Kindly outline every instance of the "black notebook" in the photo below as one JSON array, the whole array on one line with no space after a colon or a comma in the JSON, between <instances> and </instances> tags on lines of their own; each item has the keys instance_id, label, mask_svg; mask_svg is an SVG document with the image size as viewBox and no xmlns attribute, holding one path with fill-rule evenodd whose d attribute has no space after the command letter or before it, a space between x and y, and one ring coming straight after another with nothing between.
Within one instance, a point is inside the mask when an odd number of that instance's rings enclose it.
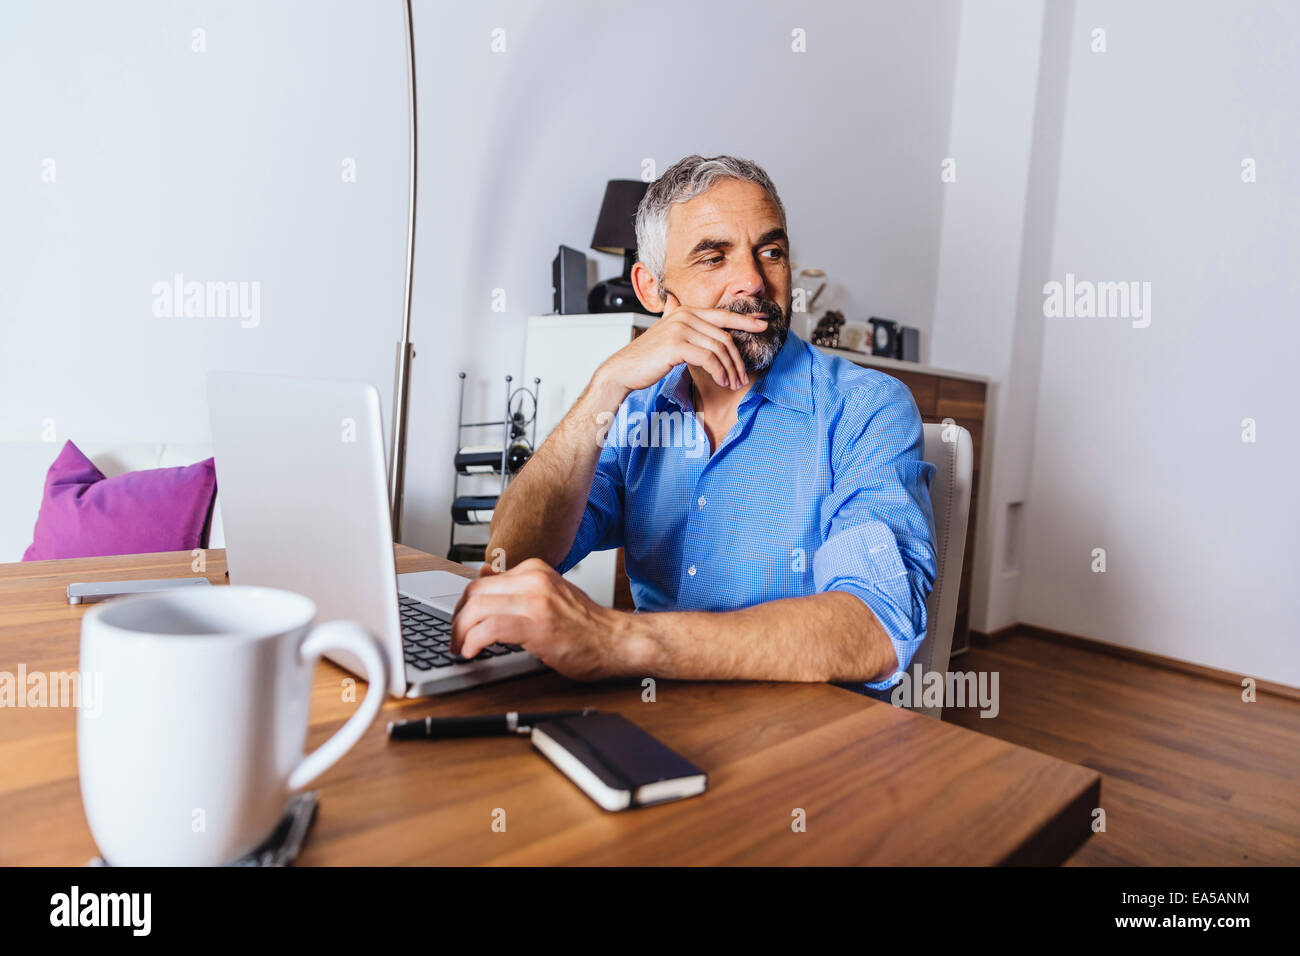
<instances>
[{"instance_id":1,"label":"black notebook","mask_svg":"<svg viewBox=\"0 0 1300 956\"><path fill-rule=\"evenodd\" d=\"M597 713L536 723L531 732L531 743L604 810L614 811L697 795L706 789L707 774L631 722L615 713Z\"/></svg>"}]
</instances>

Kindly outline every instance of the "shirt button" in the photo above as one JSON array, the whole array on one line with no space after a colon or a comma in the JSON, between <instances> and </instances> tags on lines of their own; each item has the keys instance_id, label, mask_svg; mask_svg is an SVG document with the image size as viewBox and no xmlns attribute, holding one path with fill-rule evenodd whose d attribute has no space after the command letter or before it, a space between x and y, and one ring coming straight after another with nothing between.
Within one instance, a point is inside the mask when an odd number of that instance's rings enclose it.
<instances>
[{"instance_id":1,"label":"shirt button","mask_svg":"<svg viewBox=\"0 0 1300 956\"><path fill-rule=\"evenodd\" d=\"M703 495L698 498L698 506L702 508L706 505L706 499Z\"/></svg>"},{"instance_id":2,"label":"shirt button","mask_svg":"<svg viewBox=\"0 0 1300 956\"><path fill-rule=\"evenodd\" d=\"M697 571L696 567L693 565L688 568L688 574L691 576L695 576Z\"/></svg>"}]
</instances>

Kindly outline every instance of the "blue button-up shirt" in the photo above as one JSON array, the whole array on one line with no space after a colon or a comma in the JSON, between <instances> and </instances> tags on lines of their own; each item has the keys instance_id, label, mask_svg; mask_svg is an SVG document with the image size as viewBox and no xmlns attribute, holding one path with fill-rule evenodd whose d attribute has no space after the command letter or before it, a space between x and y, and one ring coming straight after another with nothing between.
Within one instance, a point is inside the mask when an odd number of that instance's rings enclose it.
<instances>
[{"instance_id":1,"label":"blue button-up shirt","mask_svg":"<svg viewBox=\"0 0 1300 956\"><path fill-rule=\"evenodd\" d=\"M936 469L922 459L923 435L919 413L909 389L891 376L822 354L792 333L767 372L758 377L739 406L737 421L710 456L708 437L694 414L686 365L678 365L654 386L631 393L608 426L585 512L570 551L557 570L567 571L592 551L622 547L637 611L695 610L726 611L784 598L838 590L857 596L872 610L893 643L899 671L864 687L879 690L895 685L927 632L926 601L936 574L929 486Z\"/></svg>"}]
</instances>

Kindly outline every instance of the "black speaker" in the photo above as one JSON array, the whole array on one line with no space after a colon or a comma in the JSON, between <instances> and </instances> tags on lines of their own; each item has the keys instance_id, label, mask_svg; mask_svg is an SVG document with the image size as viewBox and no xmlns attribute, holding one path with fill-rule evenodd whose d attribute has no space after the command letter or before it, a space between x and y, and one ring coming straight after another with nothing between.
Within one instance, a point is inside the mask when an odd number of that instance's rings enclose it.
<instances>
[{"instance_id":1,"label":"black speaker","mask_svg":"<svg viewBox=\"0 0 1300 956\"><path fill-rule=\"evenodd\" d=\"M552 265L553 305L555 314L584 314L587 310L587 290L586 285L587 259L583 253L561 244Z\"/></svg>"},{"instance_id":2,"label":"black speaker","mask_svg":"<svg viewBox=\"0 0 1300 956\"><path fill-rule=\"evenodd\" d=\"M651 314L640 302L636 295L631 281L616 277L598 283L592 288L587 301L589 311L594 314L605 313L637 312L644 314Z\"/></svg>"},{"instance_id":3,"label":"black speaker","mask_svg":"<svg viewBox=\"0 0 1300 956\"><path fill-rule=\"evenodd\" d=\"M915 363L919 362L919 331L914 327L900 326L898 330L898 349L896 357L901 360Z\"/></svg>"}]
</instances>

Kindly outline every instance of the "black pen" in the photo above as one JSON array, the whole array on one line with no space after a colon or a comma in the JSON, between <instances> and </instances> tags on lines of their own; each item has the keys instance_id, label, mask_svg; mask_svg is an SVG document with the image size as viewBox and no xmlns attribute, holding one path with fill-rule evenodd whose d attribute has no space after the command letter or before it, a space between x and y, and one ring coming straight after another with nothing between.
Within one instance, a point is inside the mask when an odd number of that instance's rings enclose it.
<instances>
[{"instance_id":1,"label":"black pen","mask_svg":"<svg viewBox=\"0 0 1300 956\"><path fill-rule=\"evenodd\" d=\"M569 711L530 713L510 712L500 715L449 717L394 721L388 724L388 732L391 739L436 739L459 738L516 734L528 734L536 723L562 718L582 716L596 712L595 707L587 707L579 711Z\"/></svg>"}]
</instances>

